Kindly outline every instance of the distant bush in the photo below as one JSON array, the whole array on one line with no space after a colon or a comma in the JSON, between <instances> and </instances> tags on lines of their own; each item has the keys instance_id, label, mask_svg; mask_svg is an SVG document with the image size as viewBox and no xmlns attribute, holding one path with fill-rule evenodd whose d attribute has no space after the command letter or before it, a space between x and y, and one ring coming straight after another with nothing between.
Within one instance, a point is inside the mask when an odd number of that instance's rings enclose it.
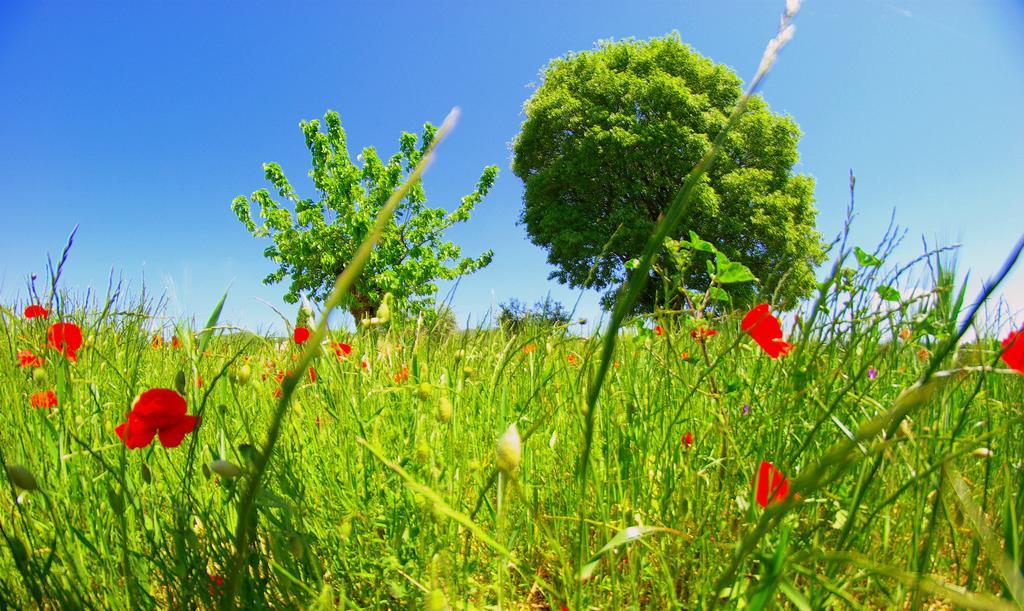
<instances>
[{"instance_id":1,"label":"distant bush","mask_svg":"<svg viewBox=\"0 0 1024 611\"><path fill-rule=\"evenodd\" d=\"M543 301L537 301L531 309L523 302L514 298L499 305L498 323L501 327L514 332L518 332L524 327L533 325L542 326L566 325L570 320L570 314L560 302L547 296Z\"/></svg>"}]
</instances>

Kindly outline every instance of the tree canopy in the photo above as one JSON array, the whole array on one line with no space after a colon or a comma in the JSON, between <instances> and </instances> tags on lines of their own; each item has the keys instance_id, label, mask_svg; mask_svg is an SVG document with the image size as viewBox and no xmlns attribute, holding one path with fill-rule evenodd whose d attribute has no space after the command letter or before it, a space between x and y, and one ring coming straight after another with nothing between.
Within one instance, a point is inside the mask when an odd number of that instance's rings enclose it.
<instances>
[{"instance_id":1,"label":"tree canopy","mask_svg":"<svg viewBox=\"0 0 1024 611\"><path fill-rule=\"evenodd\" d=\"M231 207L253 237L273 240L263 253L279 266L263 280L266 284L275 284L290 276L291 283L284 300L295 304L303 295L314 301L323 301L369 231L388 198L427 151L437 129L427 122L421 137L403 131L397 152L384 162L373 147L362 149L360 167L350 159L345 132L338 114L329 110L324 119L327 132L321 131L318 119L300 123L312 160L311 176L318 198L300 198L277 163L264 163L265 176L279 196L293 205L294 212L275 200L267 189L259 189L248 198L239 195ZM497 166L485 167L473 192L463 197L453 212L427 206L422 183L415 184L399 206L348 297L348 308L357 321L374 313L387 292L411 314L433 307L437 279L449 280L475 271L489 264L494 253L488 249L476 258L462 257L460 246L443 239L443 232L455 223L466 222L475 206L488 194L498 174ZM258 204L262 223L257 224L252 215L252 204Z\"/></svg>"},{"instance_id":2,"label":"tree canopy","mask_svg":"<svg viewBox=\"0 0 1024 611\"><path fill-rule=\"evenodd\" d=\"M548 261L557 268L550 276L574 287L607 288L624 280L627 262L640 254L657 221L691 169L705 154L742 93L741 81L733 71L698 54L675 35L643 41L602 42L594 49L552 60L542 72L542 82L524 106L526 118L513 144L513 172L525 182L524 206L520 217L533 243L548 250ZM812 291L814 267L825 258L820 236L816 229L812 177L794 173L800 129L791 117L773 113L761 96L753 97L738 124L730 131L719 157L696 191L690 214L678 228L678 239L693 231L730 259L746 265L759 280L732 294L741 301L777 294L779 305L789 306ZM712 279L702 264L667 272L682 277L686 288L704 290ZM642 306L652 306L660 283L653 282ZM671 258L659 267L671 266Z\"/></svg>"}]
</instances>

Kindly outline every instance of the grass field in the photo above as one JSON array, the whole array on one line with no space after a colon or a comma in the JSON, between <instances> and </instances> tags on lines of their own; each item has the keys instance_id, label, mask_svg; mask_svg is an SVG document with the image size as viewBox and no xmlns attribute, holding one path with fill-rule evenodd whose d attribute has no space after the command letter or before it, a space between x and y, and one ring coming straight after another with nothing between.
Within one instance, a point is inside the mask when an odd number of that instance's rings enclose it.
<instances>
[{"instance_id":1,"label":"grass field","mask_svg":"<svg viewBox=\"0 0 1024 611\"><path fill-rule=\"evenodd\" d=\"M431 330L395 316L391 323L353 334L335 332L316 350L317 336L303 344L210 325L172 324L146 296L53 300L48 317L24 318L22 307L3 309L0 393L7 415L0 429L0 448L10 482L1 498L0 600L11 606L78 607L191 607L512 608L749 607L841 608L918 607L1014 608L1021 600L1024 435L1021 431L1023 377L1000 359L1003 348L969 313L954 276L935 255L906 267L840 265L785 333L793 351L774 360L740 327L741 312L703 320L664 317L622 330L590 419L586 405L605 338L576 336L570 328ZM179 389L197 422L176 447L164 448L162 432L144 448L128 449L116 431L143 390ZM933 275L933 288L895 302L878 299L878 289L916 274ZM69 332L53 346L51 324L73 322L84 336L77 352ZM764 468L774 488L758 503L758 474ZM260 453L274 425L280 434L269 458ZM969 344L957 339L969 326L981 337ZM701 342L698 327L717 331Z\"/></svg>"}]
</instances>

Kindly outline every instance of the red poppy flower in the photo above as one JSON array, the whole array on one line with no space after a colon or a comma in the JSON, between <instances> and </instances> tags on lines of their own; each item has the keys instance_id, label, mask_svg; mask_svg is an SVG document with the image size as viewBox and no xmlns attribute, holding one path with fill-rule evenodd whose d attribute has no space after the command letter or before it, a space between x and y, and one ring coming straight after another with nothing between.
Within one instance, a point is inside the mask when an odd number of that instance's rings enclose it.
<instances>
[{"instance_id":1,"label":"red poppy flower","mask_svg":"<svg viewBox=\"0 0 1024 611\"><path fill-rule=\"evenodd\" d=\"M75 324L62 322L51 325L48 331L48 340L50 347L65 355L69 360L73 362L77 360L77 351L82 346L83 340L81 329Z\"/></svg>"},{"instance_id":2,"label":"red poppy flower","mask_svg":"<svg viewBox=\"0 0 1024 611\"><path fill-rule=\"evenodd\" d=\"M365 370L369 370L369 363L368 358L364 356L361 360L361 368Z\"/></svg>"},{"instance_id":3,"label":"red poppy flower","mask_svg":"<svg viewBox=\"0 0 1024 611\"><path fill-rule=\"evenodd\" d=\"M293 336L295 343L300 345L304 343L308 340L310 336L310 332L308 328L304 327L296 327L294 330Z\"/></svg>"},{"instance_id":4,"label":"red poppy flower","mask_svg":"<svg viewBox=\"0 0 1024 611\"><path fill-rule=\"evenodd\" d=\"M766 508L770 503L782 501L789 495L789 484L784 474L771 463L766 461L761 461L759 469L756 484L756 501L762 508Z\"/></svg>"},{"instance_id":5,"label":"red poppy flower","mask_svg":"<svg viewBox=\"0 0 1024 611\"><path fill-rule=\"evenodd\" d=\"M567 360L570 365L575 365L578 363L578 359L575 354L569 353L571 354L567 355Z\"/></svg>"},{"instance_id":6,"label":"red poppy flower","mask_svg":"<svg viewBox=\"0 0 1024 611\"><path fill-rule=\"evenodd\" d=\"M1001 343L1004 350L1000 358L1011 367L1019 372L1024 373L1024 327L1019 331L1011 331L1010 335Z\"/></svg>"},{"instance_id":7,"label":"red poppy flower","mask_svg":"<svg viewBox=\"0 0 1024 611\"><path fill-rule=\"evenodd\" d=\"M693 443L693 433L688 431L688 432L684 434L681 441L683 445L687 448L691 447Z\"/></svg>"},{"instance_id":8,"label":"red poppy flower","mask_svg":"<svg viewBox=\"0 0 1024 611\"><path fill-rule=\"evenodd\" d=\"M699 342L702 342L709 338L714 336L719 333L713 329L709 329L702 327L697 328L699 329L691 330L690 335L692 338Z\"/></svg>"},{"instance_id":9,"label":"red poppy flower","mask_svg":"<svg viewBox=\"0 0 1024 611\"><path fill-rule=\"evenodd\" d=\"M394 382L399 383L406 381L409 377L409 370L407 366L403 366L399 372L394 375Z\"/></svg>"},{"instance_id":10,"label":"red poppy flower","mask_svg":"<svg viewBox=\"0 0 1024 611\"><path fill-rule=\"evenodd\" d=\"M311 366L308 371L310 379L312 383L316 383L317 379L317 376L314 368Z\"/></svg>"},{"instance_id":11,"label":"red poppy flower","mask_svg":"<svg viewBox=\"0 0 1024 611\"><path fill-rule=\"evenodd\" d=\"M58 405L58 400L57 396L53 390L48 390L34 393L30 396L30 406L38 408L51 408Z\"/></svg>"},{"instance_id":12,"label":"red poppy flower","mask_svg":"<svg viewBox=\"0 0 1024 611\"><path fill-rule=\"evenodd\" d=\"M175 335L176 336L172 336L171 340L172 348L175 349L180 349L182 345L182 344L179 338Z\"/></svg>"},{"instance_id":13,"label":"red poppy flower","mask_svg":"<svg viewBox=\"0 0 1024 611\"><path fill-rule=\"evenodd\" d=\"M352 347L346 343L336 342L331 344L331 345L334 350L336 355L339 359L346 357L350 355L352 351Z\"/></svg>"},{"instance_id":14,"label":"red poppy flower","mask_svg":"<svg viewBox=\"0 0 1024 611\"><path fill-rule=\"evenodd\" d=\"M223 577L216 575L209 575L210 581L209 589L211 597L215 597L219 596L222 587L224 583Z\"/></svg>"},{"instance_id":15,"label":"red poppy flower","mask_svg":"<svg viewBox=\"0 0 1024 611\"><path fill-rule=\"evenodd\" d=\"M49 313L48 310L37 304L33 304L26 307L24 311L24 315L26 319L39 318L47 318Z\"/></svg>"},{"instance_id":16,"label":"red poppy flower","mask_svg":"<svg viewBox=\"0 0 1024 611\"><path fill-rule=\"evenodd\" d=\"M282 394L282 389L279 387L274 390L273 396L275 399L280 397Z\"/></svg>"},{"instance_id":17,"label":"red poppy flower","mask_svg":"<svg viewBox=\"0 0 1024 611\"><path fill-rule=\"evenodd\" d=\"M654 329L654 331L657 336L661 336L664 334L664 330L662 326L660 325L656 325Z\"/></svg>"},{"instance_id":18,"label":"red poppy flower","mask_svg":"<svg viewBox=\"0 0 1024 611\"><path fill-rule=\"evenodd\" d=\"M32 351L26 349L22 349L17 354L21 368L32 366L33 367L41 367L43 363L42 357L33 353Z\"/></svg>"},{"instance_id":19,"label":"red poppy flower","mask_svg":"<svg viewBox=\"0 0 1024 611\"><path fill-rule=\"evenodd\" d=\"M760 304L752 309L746 314L741 323L742 330L750 335L769 356L776 359L792 350L793 346L782 339L782 331L780 321L770 313L768 304Z\"/></svg>"},{"instance_id":20,"label":"red poppy flower","mask_svg":"<svg viewBox=\"0 0 1024 611\"><path fill-rule=\"evenodd\" d=\"M537 347L538 346L534 343L529 343L523 347L523 351L525 354L529 354L535 351Z\"/></svg>"},{"instance_id":21,"label":"red poppy flower","mask_svg":"<svg viewBox=\"0 0 1024 611\"><path fill-rule=\"evenodd\" d=\"M129 449L143 448L149 445L155 436L159 436L161 444L166 448L174 448L181 444L185 435L194 431L199 418L186 414L187 406L185 398L173 390L162 388L153 388L142 393L132 406L132 410L127 416L127 422L118 426L115 431Z\"/></svg>"}]
</instances>

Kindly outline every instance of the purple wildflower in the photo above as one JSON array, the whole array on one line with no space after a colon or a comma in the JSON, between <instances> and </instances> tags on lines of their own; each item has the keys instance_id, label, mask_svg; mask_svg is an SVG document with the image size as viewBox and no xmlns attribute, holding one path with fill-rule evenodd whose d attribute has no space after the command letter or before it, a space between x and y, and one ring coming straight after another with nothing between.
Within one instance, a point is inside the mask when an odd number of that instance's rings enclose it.
<instances>
[{"instance_id":1,"label":"purple wildflower","mask_svg":"<svg viewBox=\"0 0 1024 611\"><path fill-rule=\"evenodd\" d=\"M869 380L875 380L878 374L878 370L874 368L869 368L867 372L867 376Z\"/></svg>"}]
</instances>

